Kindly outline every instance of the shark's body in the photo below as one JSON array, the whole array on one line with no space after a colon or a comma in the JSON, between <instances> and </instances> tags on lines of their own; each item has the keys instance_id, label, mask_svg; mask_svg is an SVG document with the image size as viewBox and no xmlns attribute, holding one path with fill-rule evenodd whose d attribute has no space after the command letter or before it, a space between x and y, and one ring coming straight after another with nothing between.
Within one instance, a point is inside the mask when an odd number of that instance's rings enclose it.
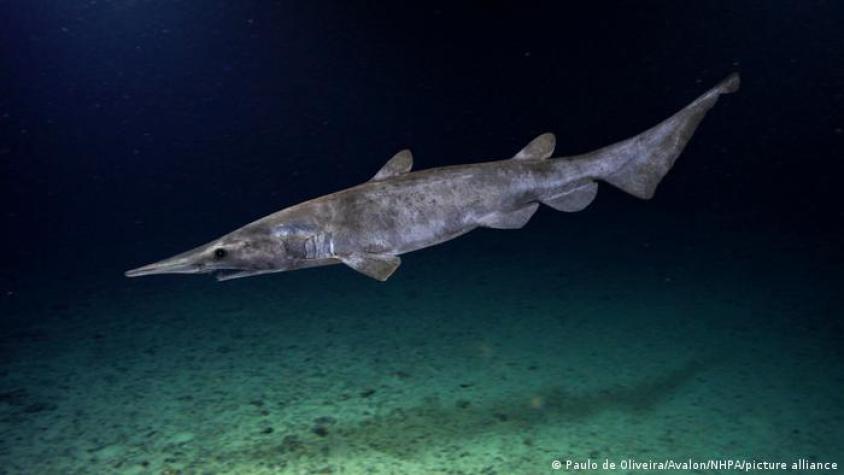
<instances>
[{"instance_id":1,"label":"shark's body","mask_svg":"<svg viewBox=\"0 0 844 475\"><path fill-rule=\"evenodd\" d=\"M599 181L604 181L642 199L650 198L659 182L671 167L707 111L715 104L719 95L737 90L740 78L734 74L664 122L632 138L584 155L550 159L556 141L551 133L536 138L514 157L507 160L444 167L411 172L412 158L409 151L399 152L368 182L287 208L254 222L198 248L162 261L127 272L129 277L165 273L204 273L218 271L221 280L316 266L343 263L373 278L385 281L400 264L399 255L448 241L479 227L510 229L523 227L542 203L562 211L573 212L585 208L595 197Z\"/></svg>"}]
</instances>

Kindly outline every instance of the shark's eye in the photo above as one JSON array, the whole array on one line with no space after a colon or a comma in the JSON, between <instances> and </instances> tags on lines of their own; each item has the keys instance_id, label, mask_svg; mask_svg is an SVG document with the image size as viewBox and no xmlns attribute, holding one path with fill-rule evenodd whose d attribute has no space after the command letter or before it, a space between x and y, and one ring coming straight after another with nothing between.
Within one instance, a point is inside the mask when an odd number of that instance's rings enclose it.
<instances>
[{"instance_id":1,"label":"shark's eye","mask_svg":"<svg viewBox=\"0 0 844 475\"><path fill-rule=\"evenodd\" d=\"M215 249L214 254L215 259L219 260L224 258L227 254L226 250L222 248L219 248Z\"/></svg>"}]
</instances>

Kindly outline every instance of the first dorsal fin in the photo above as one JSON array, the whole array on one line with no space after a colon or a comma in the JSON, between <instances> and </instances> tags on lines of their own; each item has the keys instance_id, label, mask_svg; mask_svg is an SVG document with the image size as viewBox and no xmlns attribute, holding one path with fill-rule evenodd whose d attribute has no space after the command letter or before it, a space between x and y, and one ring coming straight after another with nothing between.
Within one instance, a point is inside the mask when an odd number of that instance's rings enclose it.
<instances>
[{"instance_id":1,"label":"first dorsal fin","mask_svg":"<svg viewBox=\"0 0 844 475\"><path fill-rule=\"evenodd\" d=\"M406 149L395 154L376 174L370 181L374 181L381 180L408 173L412 169L413 159L411 151Z\"/></svg>"},{"instance_id":2,"label":"first dorsal fin","mask_svg":"<svg viewBox=\"0 0 844 475\"><path fill-rule=\"evenodd\" d=\"M512 158L516 160L541 160L549 158L554 153L556 139L553 133L544 133L534 139Z\"/></svg>"}]
</instances>

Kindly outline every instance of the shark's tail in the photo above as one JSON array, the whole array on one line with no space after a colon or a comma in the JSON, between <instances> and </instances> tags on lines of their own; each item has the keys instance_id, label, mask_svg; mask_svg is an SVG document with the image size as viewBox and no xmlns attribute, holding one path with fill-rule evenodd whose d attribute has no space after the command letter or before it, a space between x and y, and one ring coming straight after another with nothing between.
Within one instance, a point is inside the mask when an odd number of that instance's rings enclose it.
<instances>
[{"instance_id":1,"label":"shark's tail","mask_svg":"<svg viewBox=\"0 0 844 475\"><path fill-rule=\"evenodd\" d=\"M658 184L671 168L709 109L715 105L720 95L737 91L740 83L739 74L733 73L680 111L656 126L634 137L580 156L569 158L566 165L580 167L585 179L574 188L570 188L559 194L543 198L542 202L561 211L578 211L589 205L597 193L597 184L594 180L604 181L630 194L642 199L649 199L653 196Z\"/></svg>"},{"instance_id":2,"label":"shark's tail","mask_svg":"<svg viewBox=\"0 0 844 475\"><path fill-rule=\"evenodd\" d=\"M709 109L713 107L721 94L736 92L741 81L735 72L680 111L656 126L634 137L598 150L589 154L599 168L603 163L606 168L596 177L644 200L652 197L658 184L671 168Z\"/></svg>"},{"instance_id":3,"label":"shark's tail","mask_svg":"<svg viewBox=\"0 0 844 475\"><path fill-rule=\"evenodd\" d=\"M658 184L671 168L709 109L715 105L720 95L737 91L740 84L740 78L737 73L733 73L690 104L660 124L634 137L598 150L592 153L601 162L618 165L614 169L608 170L599 178L641 199L648 199L652 197ZM609 156L617 159L606 160Z\"/></svg>"}]
</instances>

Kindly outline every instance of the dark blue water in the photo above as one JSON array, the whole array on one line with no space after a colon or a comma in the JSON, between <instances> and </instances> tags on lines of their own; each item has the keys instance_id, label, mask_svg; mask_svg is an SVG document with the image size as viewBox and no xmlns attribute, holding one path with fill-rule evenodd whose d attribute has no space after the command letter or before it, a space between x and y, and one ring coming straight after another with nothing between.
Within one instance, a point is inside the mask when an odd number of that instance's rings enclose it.
<instances>
[{"instance_id":1,"label":"dark blue water","mask_svg":"<svg viewBox=\"0 0 844 475\"><path fill-rule=\"evenodd\" d=\"M844 171L844 4L823 1L590 3L526 2L386 4L334 2L43 1L0 1L0 159L4 255L0 269L0 473L547 473L553 460L744 459L844 463L844 366L842 362L842 175ZM398 150L410 147L418 169L510 157L542 131L557 133L557 156L580 154L631 136L659 122L735 70L743 75L741 92L720 99L651 201L640 201L604 184L589 209L573 215L544 208L519 231L480 230L441 246L404 256L398 272L383 285L340 266L219 283L208 277L172 276L127 280L122 271L189 249L278 209L367 180Z\"/></svg>"}]
</instances>

